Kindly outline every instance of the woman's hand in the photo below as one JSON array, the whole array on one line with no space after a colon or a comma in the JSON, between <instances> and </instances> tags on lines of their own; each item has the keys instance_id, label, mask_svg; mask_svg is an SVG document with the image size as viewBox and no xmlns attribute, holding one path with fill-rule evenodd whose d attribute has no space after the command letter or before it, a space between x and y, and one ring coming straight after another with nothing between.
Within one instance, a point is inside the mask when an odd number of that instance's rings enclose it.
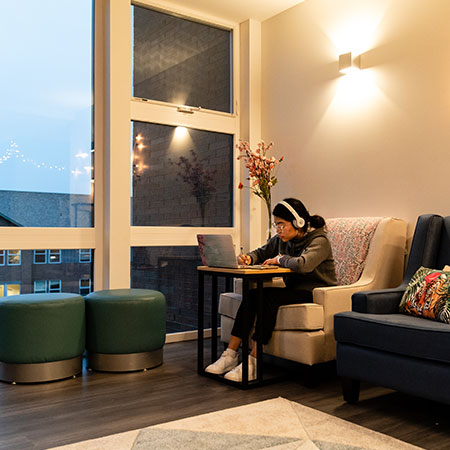
<instances>
[{"instance_id":1,"label":"woman's hand","mask_svg":"<svg viewBox=\"0 0 450 450\"><path fill-rule=\"evenodd\" d=\"M252 262L252 260L250 256L245 254L241 254L243 253L239 254L237 258L238 262L238 264L246 265L250 265Z\"/></svg>"},{"instance_id":2,"label":"woman's hand","mask_svg":"<svg viewBox=\"0 0 450 450\"><path fill-rule=\"evenodd\" d=\"M264 261L263 264L264 265L280 265L279 260L278 262L278 257L274 257L276 258L270 258Z\"/></svg>"}]
</instances>

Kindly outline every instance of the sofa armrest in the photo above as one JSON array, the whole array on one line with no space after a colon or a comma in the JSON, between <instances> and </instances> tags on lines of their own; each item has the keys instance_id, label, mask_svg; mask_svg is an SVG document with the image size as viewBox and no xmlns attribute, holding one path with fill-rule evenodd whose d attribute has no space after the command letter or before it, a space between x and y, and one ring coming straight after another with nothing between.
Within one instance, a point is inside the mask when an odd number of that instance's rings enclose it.
<instances>
[{"instance_id":1,"label":"sofa armrest","mask_svg":"<svg viewBox=\"0 0 450 450\"><path fill-rule=\"evenodd\" d=\"M398 313L399 305L405 289L403 288L396 288L392 289L386 289L375 291L363 291L353 294L352 299L352 310L356 312L375 314L387 314Z\"/></svg>"}]
</instances>

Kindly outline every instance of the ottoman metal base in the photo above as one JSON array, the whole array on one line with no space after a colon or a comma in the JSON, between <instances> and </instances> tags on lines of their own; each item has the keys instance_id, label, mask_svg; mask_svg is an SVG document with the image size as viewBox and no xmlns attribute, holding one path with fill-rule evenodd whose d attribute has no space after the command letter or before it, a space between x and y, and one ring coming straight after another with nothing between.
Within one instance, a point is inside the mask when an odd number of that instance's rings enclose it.
<instances>
[{"instance_id":1,"label":"ottoman metal base","mask_svg":"<svg viewBox=\"0 0 450 450\"><path fill-rule=\"evenodd\" d=\"M88 352L88 367L96 371L117 372L125 372L142 370L156 367L162 364L163 360L163 348L148 352L124 354L114 354L94 353Z\"/></svg>"},{"instance_id":2,"label":"ottoman metal base","mask_svg":"<svg viewBox=\"0 0 450 450\"><path fill-rule=\"evenodd\" d=\"M82 372L82 356L78 356L67 360L43 363L24 363L20 364L0 362L0 380L15 383L31 383L52 381L72 377Z\"/></svg>"}]
</instances>

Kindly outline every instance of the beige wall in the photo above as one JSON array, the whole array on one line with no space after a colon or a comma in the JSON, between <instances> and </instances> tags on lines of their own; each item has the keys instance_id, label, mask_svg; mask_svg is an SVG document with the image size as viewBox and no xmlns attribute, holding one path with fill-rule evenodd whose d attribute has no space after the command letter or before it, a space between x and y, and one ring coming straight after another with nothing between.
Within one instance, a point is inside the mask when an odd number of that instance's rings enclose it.
<instances>
[{"instance_id":1,"label":"beige wall","mask_svg":"<svg viewBox=\"0 0 450 450\"><path fill-rule=\"evenodd\" d=\"M400 217L410 223L410 234L419 214L427 213L450 214L450 0L307 0L297 6L264 22L262 26L262 136L267 141L275 141L274 154L287 158L278 171L279 183L273 191L275 201L287 196L295 196L305 201L312 214L317 213L327 217L373 215ZM338 55L353 50L362 53L362 70L357 77L343 76L338 72Z\"/></svg>"}]
</instances>

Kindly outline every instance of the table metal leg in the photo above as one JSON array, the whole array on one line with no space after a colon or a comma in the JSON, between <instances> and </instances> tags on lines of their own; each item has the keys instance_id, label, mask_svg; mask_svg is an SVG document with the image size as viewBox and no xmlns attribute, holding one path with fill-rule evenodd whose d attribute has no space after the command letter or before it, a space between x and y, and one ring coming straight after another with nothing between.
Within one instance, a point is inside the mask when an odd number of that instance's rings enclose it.
<instances>
[{"instance_id":1,"label":"table metal leg","mask_svg":"<svg viewBox=\"0 0 450 450\"><path fill-rule=\"evenodd\" d=\"M211 362L215 362L217 359L217 323L218 307L217 302L218 304L218 280L216 275L212 275L212 282L211 315Z\"/></svg>"},{"instance_id":2,"label":"table metal leg","mask_svg":"<svg viewBox=\"0 0 450 450\"><path fill-rule=\"evenodd\" d=\"M263 329L263 304L264 300L263 293L263 280L258 278L257 283L258 300L257 319L257 324L256 335L258 336L257 345L257 378L258 382L262 382L263 378L263 347L262 343Z\"/></svg>"},{"instance_id":3,"label":"table metal leg","mask_svg":"<svg viewBox=\"0 0 450 450\"><path fill-rule=\"evenodd\" d=\"M200 270L198 273L198 333L197 370L200 375L204 373L204 335L204 275Z\"/></svg>"},{"instance_id":4,"label":"table metal leg","mask_svg":"<svg viewBox=\"0 0 450 450\"><path fill-rule=\"evenodd\" d=\"M244 387L248 387L248 358L249 348L248 344L249 340L249 335L251 330L251 326L246 327L244 326L242 344L242 384ZM242 296L243 318L244 325L245 325L248 324L249 314L248 293L249 289L249 284L248 279L243 279L242 288Z\"/></svg>"}]
</instances>

